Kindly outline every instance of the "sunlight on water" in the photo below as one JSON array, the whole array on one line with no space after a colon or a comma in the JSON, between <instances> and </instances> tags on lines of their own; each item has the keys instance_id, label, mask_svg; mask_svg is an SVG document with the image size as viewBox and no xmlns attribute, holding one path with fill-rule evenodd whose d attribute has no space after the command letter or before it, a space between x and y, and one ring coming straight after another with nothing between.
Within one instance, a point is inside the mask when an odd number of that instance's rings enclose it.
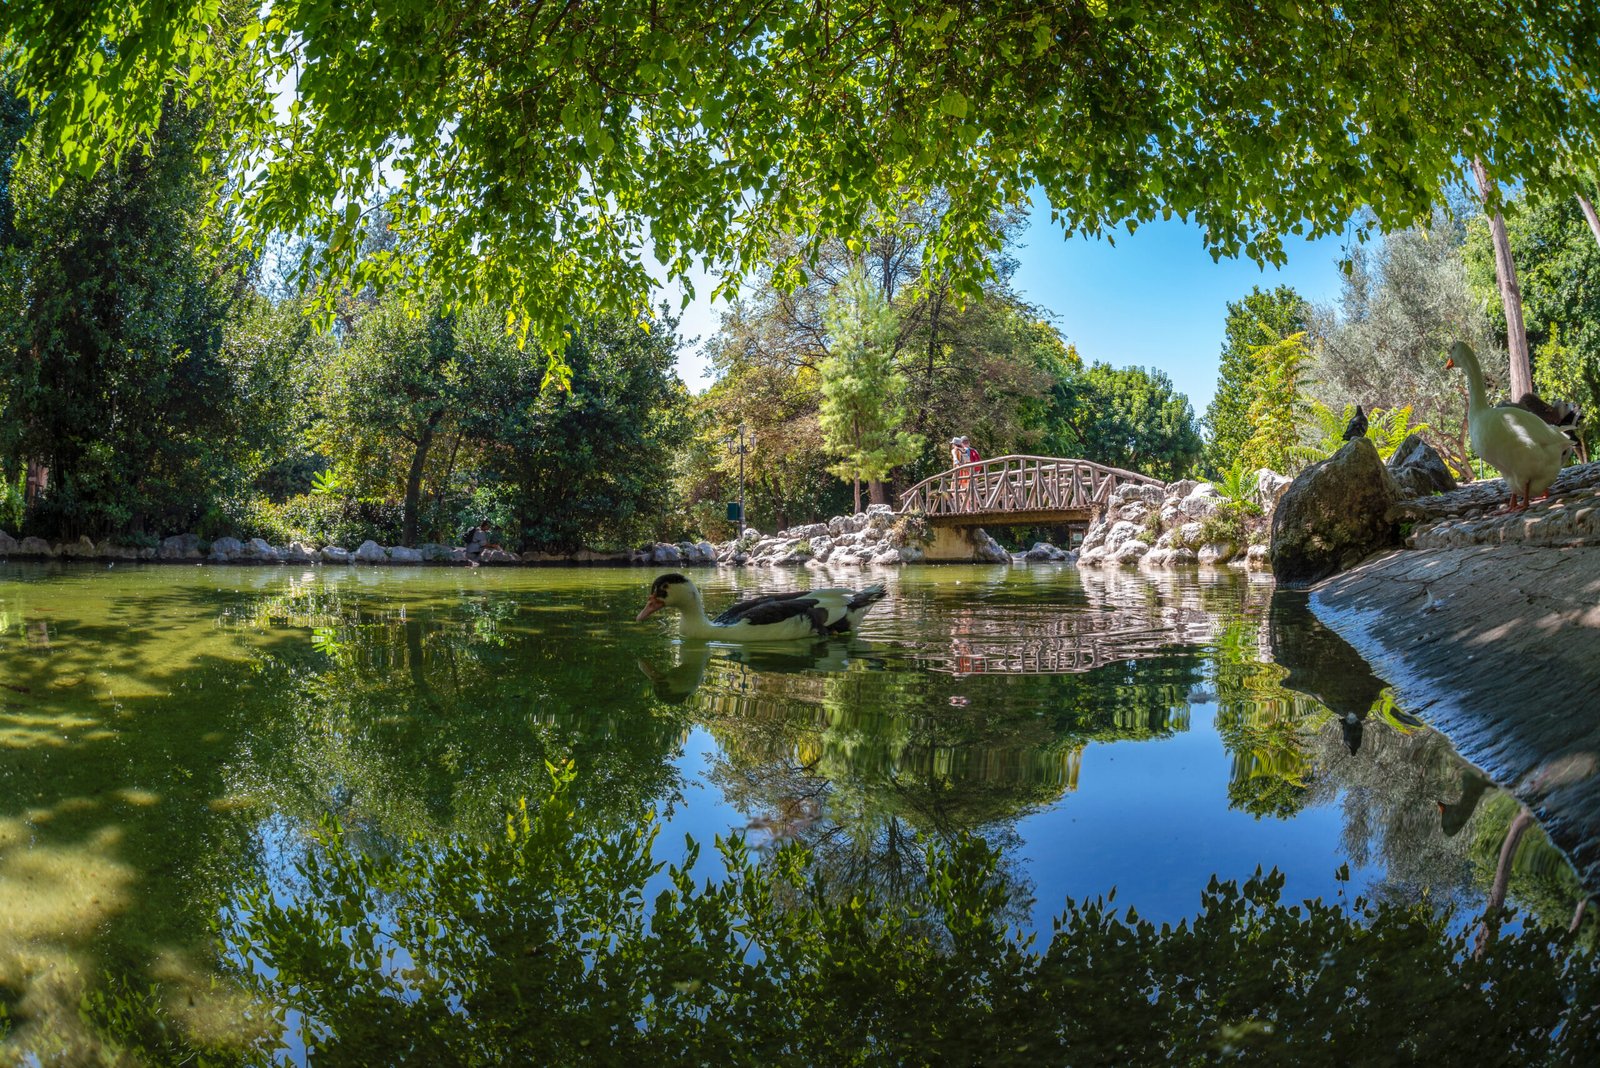
<instances>
[{"instance_id":1,"label":"sunlight on water","mask_svg":"<svg viewBox=\"0 0 1600 1068\"><path fill-rule=\"evenodd\" d=\"M212 920L261 877L291 896L299 841L330 815L376 856L409 841L499 835L509 808L548 789L547 763L575 762L580 803L622 825L651 808L666 820L657 855L676 861L684 840L741 832L758 848L801 841L832 885L897 891L923 877L922 841L975 832L998 848L1024 924L1042 924L1066 900L1110 891L1158 922L1192 916L1209 877L1245 878L1258 867L1282 869L1290 898L1363 891L1385 898L1482 902L1517 804L1458 758L1445 739L1399 707L1350 648L1310 617L1302 599L1233 573L1152 577L1051 567L929 567L884 575L890 593L855 637L760 648L681 643L672 622L633 623L651 574L625 570L115 568L0 565L0 986L16 1049L41 1041L91 1043L76 1018L82 991L108 973L162 986L191 1028L225 1034L239 1008L227 985L216 986ZM1572 872L1535 827L1513 858L1512 901L1564 923L1581 895ZM863 581L860 573L698 573L709 609L752 591ZM709 853L696 872L717 874Z\"/></svg>"}]
</instances>

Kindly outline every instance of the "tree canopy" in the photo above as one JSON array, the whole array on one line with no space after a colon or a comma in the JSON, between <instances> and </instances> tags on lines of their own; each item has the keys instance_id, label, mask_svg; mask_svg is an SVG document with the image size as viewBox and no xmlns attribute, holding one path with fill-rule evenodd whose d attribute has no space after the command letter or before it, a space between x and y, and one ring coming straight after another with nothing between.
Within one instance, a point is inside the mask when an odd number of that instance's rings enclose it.
<instances>
[{"instance_id":1,"label":"tree canopy","mask_svg":"<svg viewBox=\"0 0 1600 1068\"><path fill-rule=\"evenodd\" d=\"M1169 5L1150 0L1002 0L977 6L941 0L736 0L710 8L696 0L436 4L422 0L364 0L342 4L221 0L65 0L0 8L5 59L40 118L38 150L83 172L117 159L152 134L171 87L198 85L230 136L206 163L256 241L275 232L310 235L305 270L403 282L423 278L516 310L553 353L564 326L595 306L643 314L651 284L648 253L681 278L697 262L722 271L725 290L772 257L774 234L850 239L870 215L886 218L942 189L950 203L928 245L931 262L954 265L966 285L982 279L998 239L988 222L995 211L1041 192L1067 234L1100 234L1175 214L1198 222L1213 253L1281 262L1286 235L1338 233L1364 207L1375 225L1397 230L1426 215L1460 177L1462 158L1482 158L1493 180L1563 191L1581 179L1563 161L1600 157L1600 8L1578 0L1469 0L1446 6L1397 0L1271 5L1225 0ZM383 206L402 239L390 255L362 259L357 249L363 214ZM778 274L794 281L811 248L809 241L787 251Z\"/></svg>"},{"instance_id":2,"label":"tree canopy","mask_svg":"<svg viewBox=\"0 0 1600 1068\"><path fill-rule=\"evenodd\" d=\"M1213 473L1226 472L1255 431L1249 410L1262 385L1263 369L1255 354L1260 348L1279 344L1284 338L1305 329L1308 310L1303 298L1291 287L1281 285L1269 291L1256 286L1242 299L1227 304L1224 340L1216 392L1205 416L1208 427L1207 464Z\"/></svg>"}]
</instances>

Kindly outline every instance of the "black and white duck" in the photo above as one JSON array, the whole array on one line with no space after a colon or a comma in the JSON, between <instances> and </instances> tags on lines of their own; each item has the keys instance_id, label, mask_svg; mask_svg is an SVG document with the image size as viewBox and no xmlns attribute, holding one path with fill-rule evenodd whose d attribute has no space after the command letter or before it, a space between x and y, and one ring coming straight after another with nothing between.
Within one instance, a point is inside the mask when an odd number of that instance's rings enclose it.
<instances>
[{"instance_id":1,"label":"black and white duck","mask_svg":"<svg viewBox=\"0 0 1600 1068\"><path fill-rule=\"evenodd\" d=\"M706 616L700 592L689 578L676 572L660 576L652 583L647 604L636 618L640 623L664 608L677 610L682 617L682 635L689 639L740 642L783 641L830 636L854 631L867 612L887 595L881 583L858 590L832 588L766 595L735 603L713 619Z\"/></svg>"}]
</instances>

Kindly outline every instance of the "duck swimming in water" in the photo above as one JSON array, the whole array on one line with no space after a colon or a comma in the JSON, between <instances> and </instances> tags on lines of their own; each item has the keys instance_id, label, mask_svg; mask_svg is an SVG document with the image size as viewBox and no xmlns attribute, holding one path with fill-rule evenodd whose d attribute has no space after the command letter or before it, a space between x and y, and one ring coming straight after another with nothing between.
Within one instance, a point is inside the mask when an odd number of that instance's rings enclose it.
<instances>
[{"instance_id":1,"label":"duck swimming in water","mask_svg":"<svg viewBox=\"0 0 1600 1068\"><path fill-rule=\"evenodd\" d=\"M690 639L740 642L779 641L824 637L854 631L869 609L886 596L882 583L858 591L842 588L813 590L767 595L736 603L713 619L706 616L700 593L693 582L684 575L669 572L653 581L647 603L635 621L642 622L663 608L675 609L682 615L682 636Z\"/></svg>"}]
</instances>

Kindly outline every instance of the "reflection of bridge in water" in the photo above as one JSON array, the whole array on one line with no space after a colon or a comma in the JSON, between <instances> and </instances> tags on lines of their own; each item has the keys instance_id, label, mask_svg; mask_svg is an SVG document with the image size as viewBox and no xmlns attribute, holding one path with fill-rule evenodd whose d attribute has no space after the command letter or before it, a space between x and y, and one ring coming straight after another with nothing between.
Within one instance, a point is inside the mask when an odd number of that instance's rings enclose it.
<instances>
[{"instance_id":1,"label":"reflection of bridge in water","mask_svg":"<svg viewBox=\"0 0 1600 1068\"><path fill-rule=\"evenodd\" d=\"M1163 590L1144 577L1130 583L1120 574L1083 573L1088 603L1067 607L1043 605L1025 615L1009 605L1002 617L991 617L980 608L956 614L948 648L931 648L919 656L935 670L961 675L995 674L1014 675L1078 674L1097 670L1112 664L1162 655L1177 646L1205 645L1217 636L1217 617L1195 590Z\"/></svg>"}]
</instances>

